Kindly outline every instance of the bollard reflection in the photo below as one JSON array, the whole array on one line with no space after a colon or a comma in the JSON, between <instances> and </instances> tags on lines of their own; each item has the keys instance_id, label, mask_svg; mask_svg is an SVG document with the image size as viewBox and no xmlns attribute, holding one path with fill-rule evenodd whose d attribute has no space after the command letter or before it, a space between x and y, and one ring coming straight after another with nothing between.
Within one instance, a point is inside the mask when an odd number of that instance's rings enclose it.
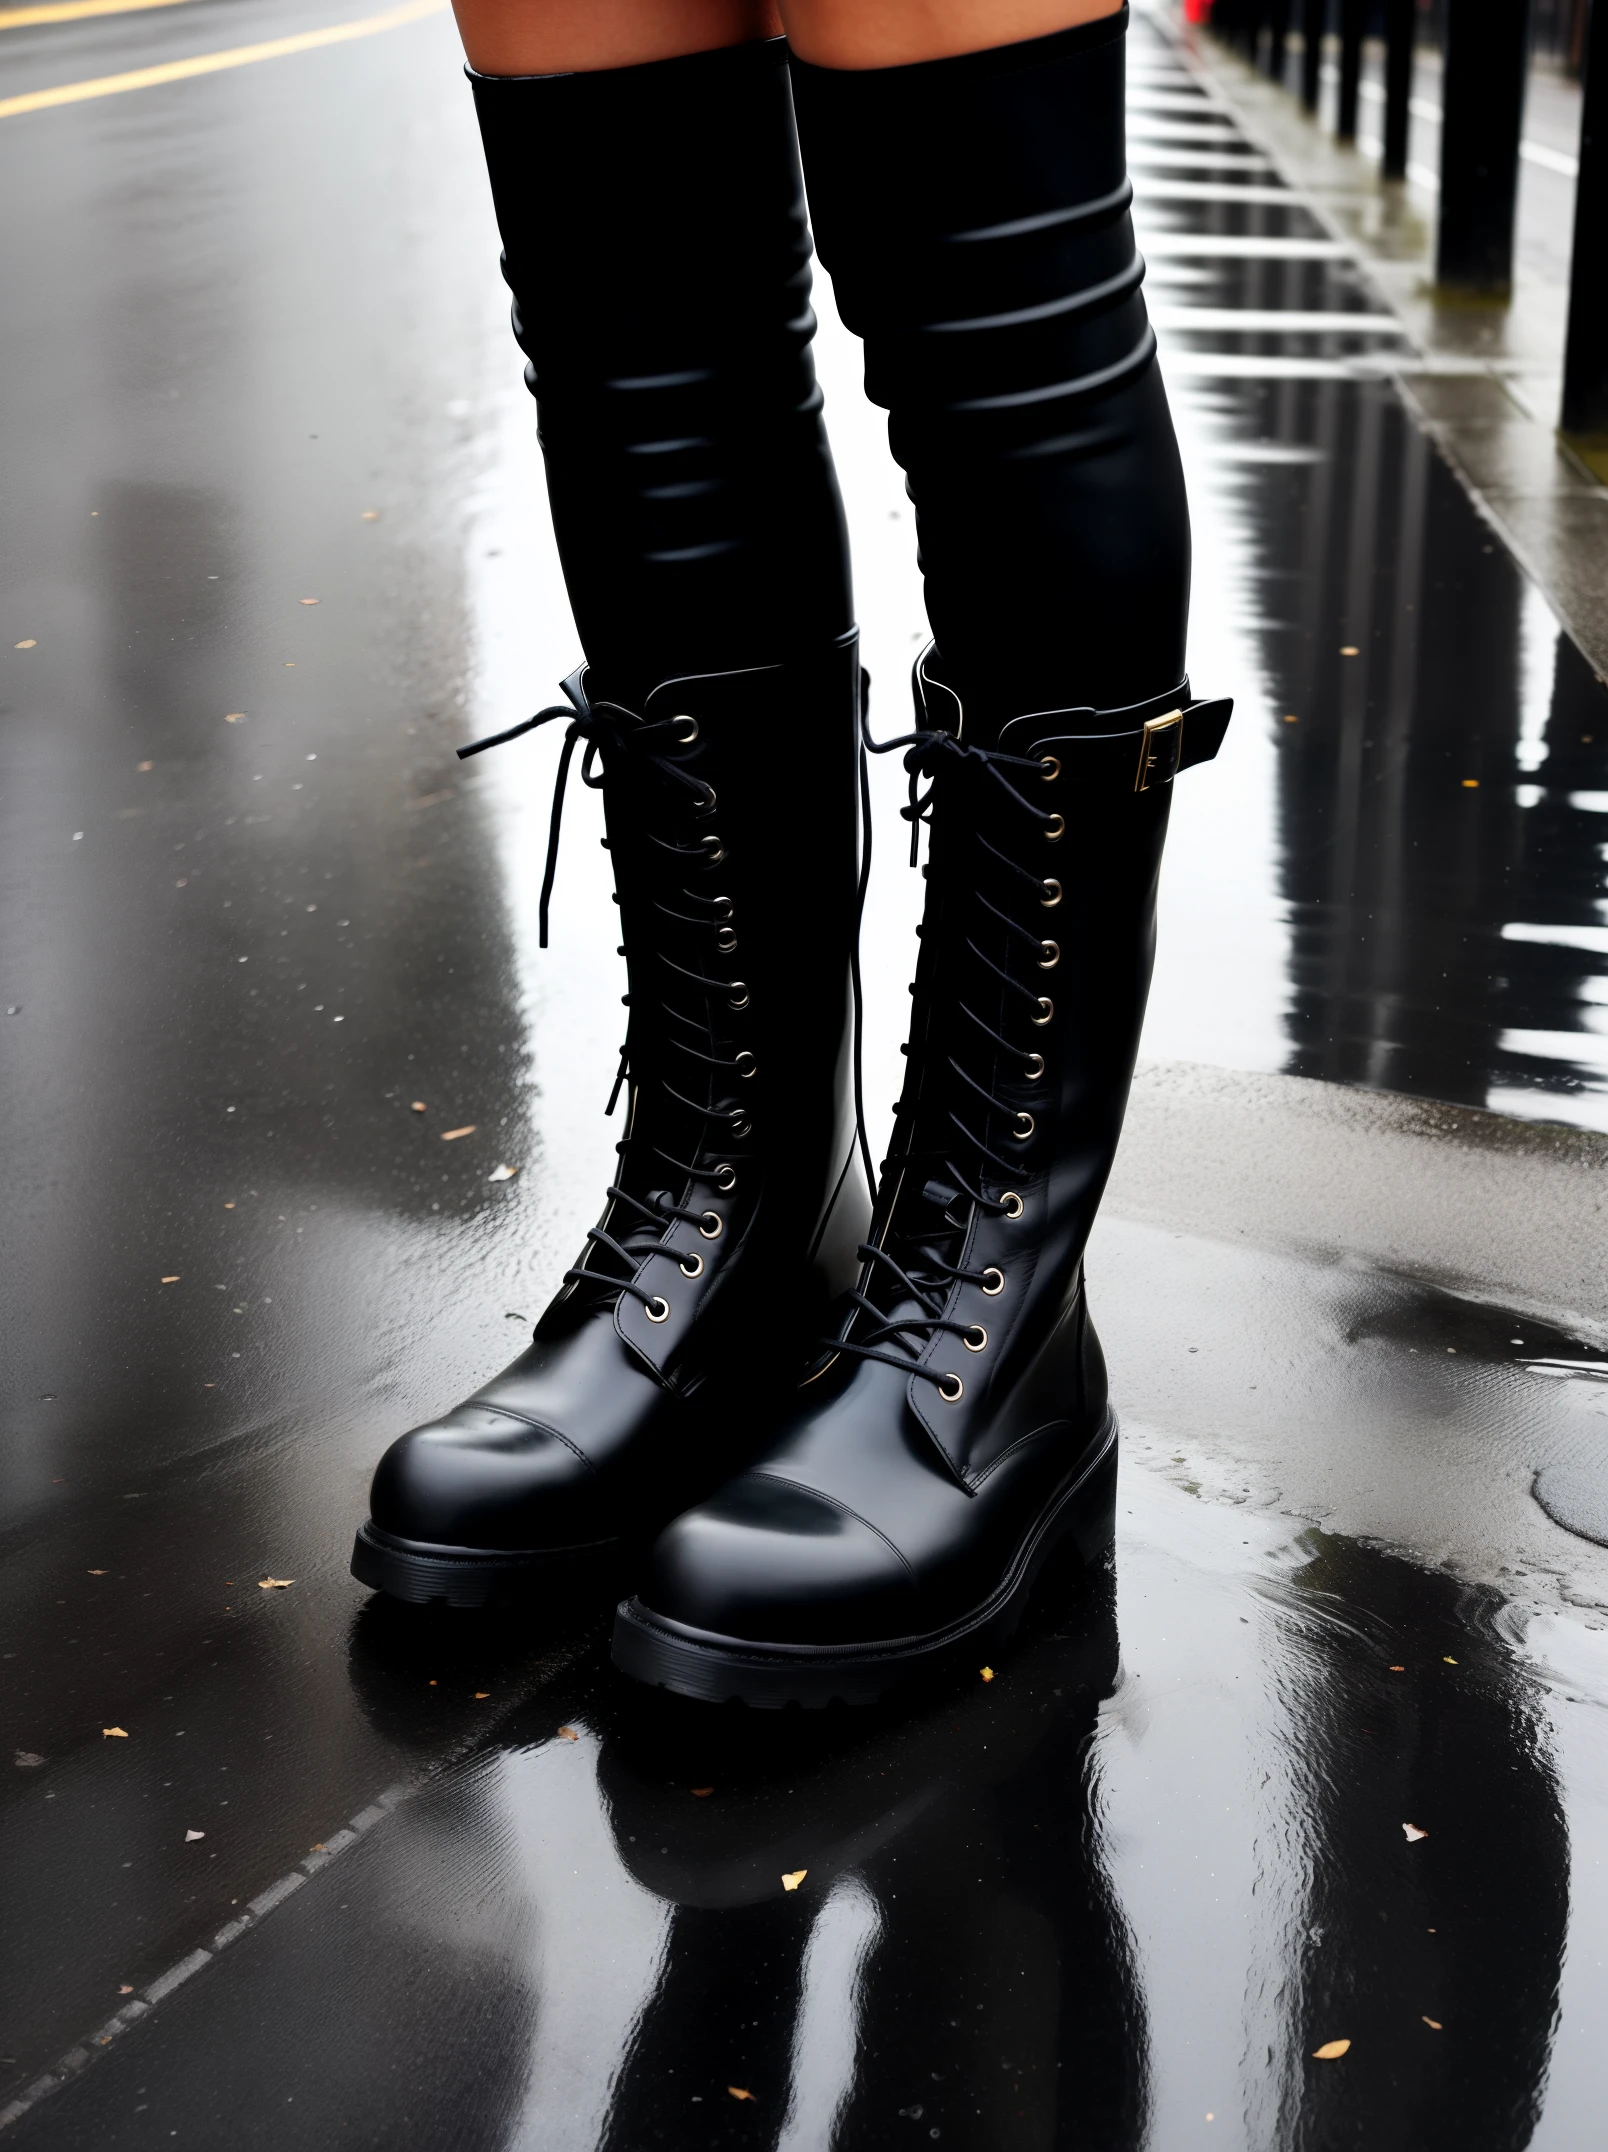
<instances>
[{"instance_id":1,"label":"bollard reflection","mask_svg":"<svg viewBox=\"0 0 1608 2152\"><path fill-rule=\"evenodd\" d=\"M1608 1129L1608 692L1474 508L1458 480L1386 381L1305 378L1222 384L1210 421L1224 444L1262 458L1256 489L1241 496L1249 557L1248 632L1265 677L1278 768L1275 822L1289 939L1288 1072Z\"/></svg>"},{"instance_id":2,"label":"bollard reflection","mask_svg":"<svg viewBox=\"0 0 1608 2152\"><path fill-rule=\"evenodd\" d=\"M1314 1531L1305 1542L1310 1558L1280 1593L1297 1662L1296 1759L1309 1856L1300 1962L1292 1968L1295 2063L1278 2140L1302 2152L1354 2143L1390 2152L1440 2143L1489 2152L1527 2144L1540 2116L1556 2020L1569 1902L1569 1848L1539 1682L1516 1658L1502 1631L1498 1595L1357 1542ZM1341 2063L1314 2061L1314 2050L1339 2037L1353 2044Z\"/></svg>"}]
</instances>

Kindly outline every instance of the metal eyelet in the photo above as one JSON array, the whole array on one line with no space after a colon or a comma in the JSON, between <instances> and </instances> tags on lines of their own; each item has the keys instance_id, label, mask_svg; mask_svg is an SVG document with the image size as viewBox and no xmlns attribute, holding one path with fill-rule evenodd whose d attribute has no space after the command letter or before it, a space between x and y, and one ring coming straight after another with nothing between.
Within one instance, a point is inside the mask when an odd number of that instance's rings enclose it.
<instances>
[{"instance_id":1,"label":"metal eyelet","mask_svg":"<svg viewBox=\"0 0 1608 2152\"><path fill-rule=\"evenodd\" d=\"M1038 968L1047 969L1055 968L1059 961L1060 953L1058 944L1052 940L1045 940L1041 945L1043 953L1040 958Z\"/></svg>"},{"instance_id":2,"label":"metal eyelet","mask_svg":"<svg viewBox=\"0 0 1608 2152\"><path fill-rule=\"evenodd\" d=\"M1024 1080L1031 1082L1037 1081L1042 1077L1046 1064L1043 1056L1037 1053L1031 1053L1026 1058L1027 1064L1024 1071Z\"/></svg>"},{"instance_id":3,"label":"metal eyelet","mask_svg":"<svg viewBox=\"0 0 1608 2152\"><path fill-rule=\"evenodd\" d=\"M1045 771L1043 782L1055 782L1061 773L1061 764L1059 758L1053 755L1043 755L1040 759Z\"/></svg>"},{"instance_id":4,"label":"metal eyelet","mask_svg":"<svg viewBox=\"0 0 1608 2152\"><path fill-rule=\"evenodd\" d=\"M717 933L717 948L723 954L730 954L738 948L738 938L734 930L728 926L722 926Z\"/></svg>"},{"instance_id":5,"label":"metal eyelet","mask_svg":"<svg viewBox=\"0 0 1608 2152\"><path fill-rule=\"evenodd\" d=\"M717 795L713 787L705 783L702 789L702 796L696 803L695 811L702 815L713 813L717 805Z\"/></svg>"},{"instance_id":6,"label":"metal eyelet","mask_svg":"<svg viewBox=\"0 0 1608 2152\"><path fill-rule=\"evenodd\" d=\"M1016 1118L1018 1126L1011 1131L1012 1139L1019 1142L1027 1142L1035 1132L1036 1122L1032 1114L1023 1110L1017 1113Z\"/></svg>"},{"instance_id":7,"label":"metal eyelet","mask_svg":"<svg viewBox=\"0 0 1608 2152\"><path fill-rule=\"evenodd\" d=\"M946 1403L958 1403L964 1395L964 1384L959 1376L951 1372L939 1376L937 1385L939 1395Z\"/></svg>"},{"instance_id":8,"label":"metal eyelet","mask_svg":"<svg viewBox=\"0 0 1608 2152\"><path fill-rule=\"evenodd\" d=\"M661 1324L669 1319L671 1311L669 1303L661 1296L656 1297L645 1304L644 1312L650 1323Z\"/></svg>"},{"instance_id":9,"label":"metal eyelet","mask_svg":"<svg viewBox=\"0 0 1608 2152\"><path fill-rule=\"evenodd\" d=\"M1006 1280L1003 1272L997 1266L989 1266L984 1273L984 1280L981 1289L987 1297L996 1297L1004 1291ZM991 1279L996 1281L992 1283L986 1282Z\"/></svg>"},{"instance_id":10,"label":"metal eyelet","mask_svg":"<svg viewBox=\"0 0 1608 2152\"><path fill-rule=\"evenodd\" d=\"M1053 908L1061 903L1063 895L1062 883L1053 878L1046 878L1041 885L1045 893L1039 900L1044 908Z\"/></svg>"},{"instance_id":11,"label":"metal eyelet","mask_svg":"<svg viewBox=\"0 0 1608 2152\"><path fill-rule=\"evenodd\" d=\"M750 1005L751 997L745 981L731 982L729 993L729 1006L735 1010L744 1010Z\"/></svg>"},{"instance_id":12,"label":"metal eyelet","mask_svg":"<svg viewBox=\"0 0 1608 2152\"><path fill-rule=\"evenodd\" d=\"M733 916L733 902L730 897L722 895L713 897L707 900L713 909L717 919L728 920Z\"/></svg>"},{"instance_id":13,"label":"metal eyelet","mask_svg":"<svg viewBox=\"0 0 1608 2152\"><path fill-rule=\"evenodd\" d=\"M690 715L682 714L671 719L672 726L678 728L689 728L683 731L678 729L677 738L680 745L689 746L695 743L699 736L699 727L696 719Z\"/></svg>"},{"instance_id":14,"label":"metal eyelet","mask_svg":"<svg viewBox=\"0 0 1608 2152\"><path fill-rule=\"evenodd\" d=\"M988 1333L985 1327L979 1324L972 1326L962 1334L962 1342L966 1349L974 1353L981 1353L988 1345Z\"/></svg>"},{"instance_id":15,"label":"metal eyelet","mask_svg":"<svg viewBox=\"0 0 1608 2152\"><path fill-rule=\"evenodd\" d=\"M752 1132L752 1124L739 1109L731 1117L731 1128L734 1137L739 1140L746 1139Z\"/></svg>"},{"instance_id":16,"label":"metal eyelet","mask_svg":"<svg viewBox=\"0 0 1608 2152\"><path fill-rule=\"evenodd\" d=\"M1001 1211L1006 1218L1012 1221L1018 1220L1024 1215L1025 1205L1021 1196L1013 1191L1005 1191L1000 1198Z\"/></svg>"},{"instance_id":17,"label":"metal eyelet","mask_svg":"<svg viewBox=\"0 0 1608 2152\"><path fill-rule=\"evenodd\" d=\"M1042 1013L1035 1015L1031 1020L1034 1025L1041 1027L1050 1023L1054 1016L1054 1004L1050 998L1040 996L1038 1000L1038 1008Z\"/></svg>"},{"instance_id":18,"label":"metal eyelet","mask_svg":"<svg viewBox=\"0 0 1608 2152\"><path fill-rule=\"evenodd\" d=\"M735 1168L729 1164L723 1164L716 1168L713 1178L718 1189L722 1192L729 1193L736 1187L738 1178Z\"/></svg>"},{"instance_id":19,"label":"metal eyelet","mask_svg":"<svg viewBox=\"0 0 1608 2152\"><path fill-rule=\"evenodd\" d=\"M1065 829L1065 818L1059 814L1051 816L1045 830L1046 841L1056 842L1063 836Z\"/></svg>"},{"instance_id":20,"label":"metal eyelet","mask_svg":"<svg viewBox=\"0 0 1608 2152\"><path fill-rule=\"evenodd\" d=\"M700 1235L712 1241L718 1239L723 1231L723 1222L718 1213L706 1210L699 1224Z\"/></svg>"},{"instance_id":21,"label":"metal eyelet","mask_svg":"<svg viewBox=\"0 0 1608 2152\"><path fill-rule=\"evenodd\" d=\"M757 1073L757 1062L752 1052L745 1049L736 1054L734 1065L740 1078L744 1080L750 1079Z\"/></svg>"},{"instance_id":22,"label":"metal eyelet","mask_svg":"<svg viewBox=\"0 0 1608 2152\"><path fill-rule=\"evenodd\" d=\"M708 864L719 864L727 857L723 843L716 834L710 833L701 838L702 847L709 853Z\"/></svg>"},{"instance_id":23,"label":"metal eyelet","mask_svg":"<svg viewBox=\"0 0 1608 2152\"><path fill-rule=\"evenodd\" d=\"M684 1276L694 1280L702 1275L705 1267L703 1258L694 1251L681 1256L678 1260L678 1266Z\"/></svg>"}]
</instances>

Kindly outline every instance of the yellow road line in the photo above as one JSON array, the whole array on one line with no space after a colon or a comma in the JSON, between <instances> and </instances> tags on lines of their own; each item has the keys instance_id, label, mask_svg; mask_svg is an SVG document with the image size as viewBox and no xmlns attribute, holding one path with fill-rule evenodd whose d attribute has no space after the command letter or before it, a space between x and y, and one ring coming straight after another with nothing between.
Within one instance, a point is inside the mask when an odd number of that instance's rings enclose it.
<instances>
[{"instance_id":1,"label":"yellow road line","mask_svg":"<svg viewBox=\"0 0 1608 2152\"><path fill-rule=\"evenodd\" d=\"M386 31L439 11L448 0L407 0L405 4L365 18L239 48L215 52L76 83L0 99L0 119L77 102L168 83L319 48Z\"/></svg>"},{"instance_id":2,"label":"yellow road line","mask_svg":"<svg viewBox=\"0 0 1608 2152\"><path fill-rule=\"evenodd\" d=\"M167 6L189 4L189 0L46 0L44 4L0 8L0 31L44 24L51 24Z\"/></svg>"}]
</instances>

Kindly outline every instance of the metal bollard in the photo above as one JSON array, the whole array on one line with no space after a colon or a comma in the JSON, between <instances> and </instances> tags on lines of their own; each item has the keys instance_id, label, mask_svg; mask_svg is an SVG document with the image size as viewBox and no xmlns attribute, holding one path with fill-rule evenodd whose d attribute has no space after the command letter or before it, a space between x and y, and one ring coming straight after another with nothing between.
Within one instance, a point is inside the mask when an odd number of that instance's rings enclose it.
<instances>
[{"instance_id":1,"label":"metal bollard","mask_svg":"<svg viewBox=\"0 0 1608 2152\"><path fill-rule=\"evenodd\" d=\"M1513 233L1523 103L1528 56L1528 0L1447 0L1443 97L1440 205L1436 282L1446 293L1504 301L1511 296Z\"/></svg>"},{"instance_id":2,"label":"metal bollard","mask_svg":"<svg viewBox=\"0 0 1608 2152\"><path fill-rule=\"evenodd\" d=\"M1582 120L1562 409L1562 429L1590 458L1599 476L1608 477L1608 252L1608 27L1603 0L1592 8L1582 68Z\"/></svg>"},{"instance_id":3,"label":"metal bollard","mask_svg":"<svg viewBox=\"0 0 1608 2152\"><path fill-rule=\"evenodd\" d=\"M1316 114L1319 106L1322 51L1328 11L1328 0L1303 0L1302 17L1303 52L1301 82L1301 101L1308 113Z\"/></svg>"},{"instance_id":4,"label":"metal bollard","mask_svg":"<svg viewBox=\"0 0 1608 2152\"><path fill-rule=\"evenodd\" d=\"M1340 73L1336 133L1338 139L1347 142L1354 141L1356 136L1363 39L1367 12L1366 0L1340 0Z\"/></svg>"},{"instance_id":5,"label":"metal bollard","mask_svg":"<svg viewBox=\"0 0 1608 2152\"><path fill-rule=\"evenodd\" d=\"M1282 85L1285 71L1291 0L1271 0L1269 15L1270 34L1266 58L1264 63L1266 72L1274 82Z\"/></svg>"},{"instance_id":6,"label":"metal bollard","mask_svg":"<svg viewBox=\"0 0 1608 2152\"><path fill-rule=\"evenodd\" d=\"M1405 179L1408 157L1410 106L1416 39L1416 0L1386 0L1386 92L1381 171L1385 180Z\"/></svg>"}]
</instances>

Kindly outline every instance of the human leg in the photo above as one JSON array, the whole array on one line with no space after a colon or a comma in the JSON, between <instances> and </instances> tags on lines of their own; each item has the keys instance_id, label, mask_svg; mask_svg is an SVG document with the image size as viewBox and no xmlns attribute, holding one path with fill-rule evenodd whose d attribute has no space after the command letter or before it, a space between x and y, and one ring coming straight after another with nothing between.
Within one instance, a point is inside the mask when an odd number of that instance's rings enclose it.
<instances>
[{"instance_id":1,"label":"human leg","mask_svg":"<svg viewBox=\"0 0 1608 2152\"><path fill-rule=\"evenodd\" d=\"M849 990L856 884L858 666L843 523L810 356L809 257L785 55L777 43L727 42L644 64L517 77L472 75L521 347L537 409L560 555L588 664L567 683L569 738L599 767L629 980L626 1134L604 1212L522 1359L445 1417L405 1436L382 1459L353 1563L360 1578L403 1596L474 1604L536 1582L662 1521L752 1451L771 1393L809 1337L809 1312L848 1278L869 1202L854 1156Z\"/></svg>"},{"instance_id":2,"label":"human leg","mask_svg":"<svg viewBox=\"0 0 1608 2152\"><path fill-rule=\"evenodd\" d=\"M814 227L845 321L865 338L867 393L890 412L890 442L910 481L935 646L918 665L911 815L932 831L907 1078L860 1283L788 1422L758 1464L664 1533L616 1630L615 1656L630 1673L692 1694L771 1703L869 1699L920 1668L987 1659L1018 1619L1037 1572L1059 1544L1097 1558L1110 1533L1115 1425L1083 1287L1083 1253L1121 1128L1153 958L1157 882L1174 774L1216 752L1229 708L1193 703L1183 671L1190 541L1181 469L1141 296L1123 149L1122 13L1025 41L885 67L794 64Z\"/></svg>"}]
</instances>

